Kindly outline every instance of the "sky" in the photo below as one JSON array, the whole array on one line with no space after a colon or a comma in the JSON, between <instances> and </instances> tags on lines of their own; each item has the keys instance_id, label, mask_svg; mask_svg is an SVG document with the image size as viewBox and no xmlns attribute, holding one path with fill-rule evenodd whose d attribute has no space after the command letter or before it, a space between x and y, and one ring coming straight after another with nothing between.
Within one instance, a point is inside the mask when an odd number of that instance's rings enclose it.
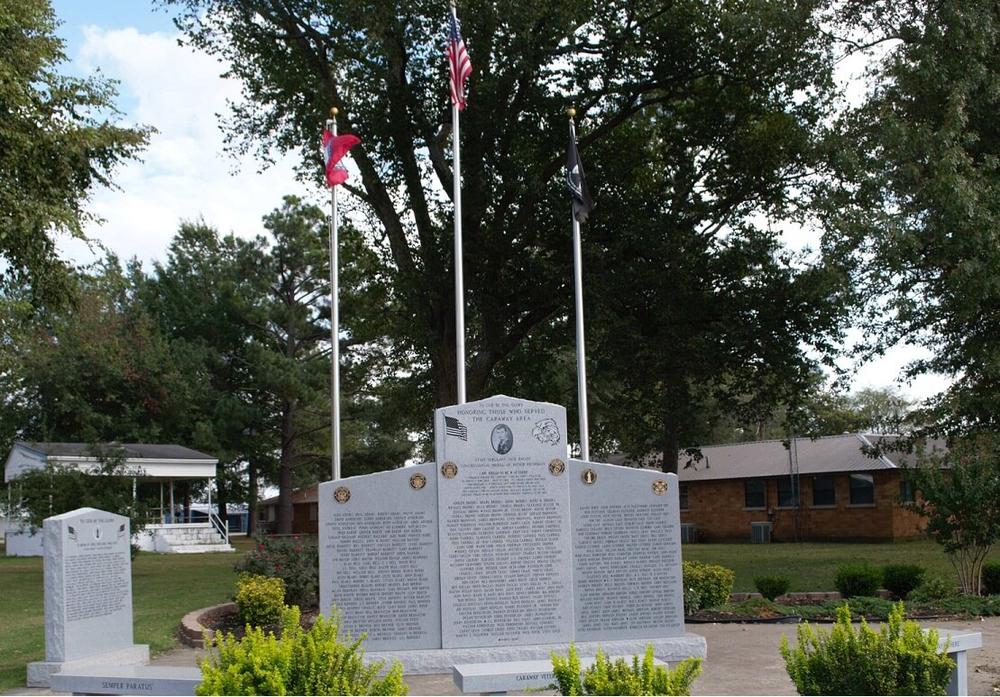
<instances>
[{"instance_id":1,"label":"sky","mask_svg":"<svg viewBox=\"0 0 1000 697\"><path fill-rule=\"evenodd\" d=\"M239 97L239 84L221 77L225 67L212 57L178 45L179 35L168 12L146 0L53 0L69 63L60 70L84 76L99 70L105 76L119 81L117 105L126 124L145 124L157 129L141 159L119 168L113 178L118 188L96 190L87 208L104 220L87 228L87 236L101 245L96 248L78 240L64 239L59 244L61 255L81 263L93 260L103 246L124 260L137 257L147 265L165 259L168 246L181 221L202 219L222 232L248 237L263 233L261 217L278 206L284 195L295 194L320 205L326 200L326 193L295 180L292 157L281 158L263 172L253 160L238 161L225 152L216 114L227 114L226 100ZM852 389L894 386L913 400L926 399L948 385L943 376L924 376L909 384L895 383L904 364L925 354L903 346L864 366L854 368L846 358L841 363L853 373ZM796 247L805 240L795 238Z\"/></svg>"}]
</instances>

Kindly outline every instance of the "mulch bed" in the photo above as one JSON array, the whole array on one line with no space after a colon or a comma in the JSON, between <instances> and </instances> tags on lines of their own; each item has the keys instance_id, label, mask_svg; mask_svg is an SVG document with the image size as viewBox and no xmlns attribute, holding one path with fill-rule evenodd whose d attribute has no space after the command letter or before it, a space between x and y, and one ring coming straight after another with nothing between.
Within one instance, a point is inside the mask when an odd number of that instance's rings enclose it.
<instances>
[{"instance_id":1,"label":"mulch bed","mask_svg":"<svg viewBox=\"0 0 1000 697\"><path fill-rule=\"evenodd\" d=\"M199 622L208 630L214 632L221 632L225 634L233 634L237 639L245 637L246 628L239 615L238 608L233 604L228 604L219 607L210 609L199 617ZM301 616L300 625L305 629L310 628L315 622L318 615L318 610L314 609L307 611L303 611ZM273 624L263 627L265 633L273 633L278 637L281 633L281 628L279 624Z\"/></svg>"}]
</instances>

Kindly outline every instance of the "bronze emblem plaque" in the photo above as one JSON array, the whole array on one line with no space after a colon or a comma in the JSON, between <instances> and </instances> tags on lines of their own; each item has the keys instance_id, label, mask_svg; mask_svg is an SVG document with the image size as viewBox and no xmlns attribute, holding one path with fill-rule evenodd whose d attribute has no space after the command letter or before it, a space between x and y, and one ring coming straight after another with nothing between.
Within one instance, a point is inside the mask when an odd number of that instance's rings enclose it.
<instances>
[{"instance_id":1,"label":"bronze emblem plaque","mask_svg":"<svg viewBox=\"0 0 1000 697\"><path fill-rule=\"evenodd\" d=\"M351 495L350 489L342 486L337 488L334 492L333 496L334 500L338 503L343 504L347 503L350 499Z\"/></svg>"},{"instance_id":2,"label":"bronze emblem plaque","mask_svg":"<svg viewBox=\"0 0 1000 697\"><path fill-rule=\"evenodd\" d=\"M657 479L652 482L652 490L654 494L659 495L663 495L667 492L668 486L666 481L661 479Z\"/></svg>"},{"instance_id":3,"label":"bronze emblem plaque","mask_svg":"<svg viewBox=\"0 0 1000 697\"><path fill-rule=\"evenodd\" d=\"M441 475L447 479L451 479L457 476L458 468L454 462L449 461L444 463L441 467Z\"/></svg>"},{"instance_id":4,"label":"bronze emblem plaque","mask_svg":"<svg viewBox=\"0 0 1000 697\"><path fill-rule=\"evenodd\" d=\"M550 473L554 476L560 476L565 470L565 463L561 460L557 458L551 460L548 466Z\"/></svg>"},{"instance_id":5,"label":"bronze emblem plaque","mask_svg":"<svg viewBox=\"0 0 1000 697\"><path fill-rule=\"evenodd\" d=\"M421 473L415 473L410 477L409 482L411 487L415 490L419 490L424 488L426 484L426 477Z\"/></svg>"},{"instance_id":6,"label":"bronze emblem plaque","mask_svg":"<svg viewBox=\"0 0 1000 697\"><path fill-rule=\"evenodd\" d=\"M584 484L591 485L595 483L597 478L597 474L595 470L589 468L582 471L581 478Z\"/></svg>"}]
</instances>

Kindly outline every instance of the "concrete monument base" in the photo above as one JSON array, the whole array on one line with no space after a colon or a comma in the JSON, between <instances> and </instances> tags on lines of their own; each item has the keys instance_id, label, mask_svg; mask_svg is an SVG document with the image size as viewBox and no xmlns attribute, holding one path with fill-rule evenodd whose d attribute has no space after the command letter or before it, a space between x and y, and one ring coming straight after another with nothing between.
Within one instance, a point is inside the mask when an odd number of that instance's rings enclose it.
<instances>
[{"instance_id":1,"label":"concrete monument base","mask_svg":"<svg viewBox=\"0 0 1000 697\"><path fill-rule=\"evenodd\" d=\"M29 663L27 667L27 687L51 687L51 677L56 673L101 666L147 665L150 659L148 645L132 645L131 647L94 655L70 661L40 661Z\"/></svg>"},{"instance_id":2,"label":"concrete monument base","mask_svg":"<svg viewBox=\"0 0 1000 697\"><path fill-rule=\"evenodd\" d=\"M388 664L394 659L402 663L405 674L430 674L451 673L453 665L472 663L494 663L514 661L547 660L553 651L565 655L569 647L568 642L554 644L395 651L366 652L364 659L368 662L382 660ZM648 644L652 644L656 658L669 663L678 662L690 657L705 658L707 654L707 645L705 637L687 632L683 637L574 642L579 656L594 656L599 648L605 655L620 656L643 655Z\"/></svg>"}]
</instances>

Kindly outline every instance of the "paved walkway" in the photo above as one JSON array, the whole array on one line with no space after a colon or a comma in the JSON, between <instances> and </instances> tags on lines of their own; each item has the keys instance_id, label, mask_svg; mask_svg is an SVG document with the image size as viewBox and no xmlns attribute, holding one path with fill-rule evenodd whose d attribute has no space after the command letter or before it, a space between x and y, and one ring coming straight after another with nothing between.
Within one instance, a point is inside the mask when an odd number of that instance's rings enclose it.
<instances>
[{"instance_id":1,"label":"paved walkway","mask_svg":"<svg viewBox=\"0 0 1000 697\"><path fill-rule=\"evenodd\" d=\"M795 639L795 625L690 624L687 630L707 637L708 657L703 666L703 674L694 682L692 694L697 695L796 695L796 690L788 677L778 650L781 636L787 636L793 644ZM1000 685L1000 617L981 620L958 622L926 622L925 626L945 627L957 630L978 631L983 634L983 648L969 653L969 694L997 696L1000 692L994 685ZM449 675L405 676L412 695L460 695ZM195 665L202 652L186 647L179 647L154 658L152 664L188 666ZM41 689L22 688L4 694L39 695L61 694ZM521 694L555 694L534 692Z\"/></svg>"}]
</instances>

